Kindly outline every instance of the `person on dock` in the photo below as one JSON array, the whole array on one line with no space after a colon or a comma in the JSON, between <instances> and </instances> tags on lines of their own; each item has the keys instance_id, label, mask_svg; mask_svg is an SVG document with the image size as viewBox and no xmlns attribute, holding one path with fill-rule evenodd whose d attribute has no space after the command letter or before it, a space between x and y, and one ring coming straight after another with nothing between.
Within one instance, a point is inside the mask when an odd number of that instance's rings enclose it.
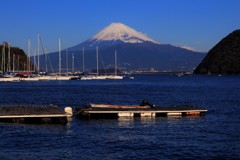
<instances>
[{"instance_id":1,"label":"person on dock","mask_svg":"<svg viewBox=\"0 0 240 160\"><path fill-rule=\"evenodd\" d=\"M155 106L155 105L149 103L147 99L143 99L145 100L142 100L141 104L138 106L150 106L151 108Z\"/></svg>"}]
</instances>

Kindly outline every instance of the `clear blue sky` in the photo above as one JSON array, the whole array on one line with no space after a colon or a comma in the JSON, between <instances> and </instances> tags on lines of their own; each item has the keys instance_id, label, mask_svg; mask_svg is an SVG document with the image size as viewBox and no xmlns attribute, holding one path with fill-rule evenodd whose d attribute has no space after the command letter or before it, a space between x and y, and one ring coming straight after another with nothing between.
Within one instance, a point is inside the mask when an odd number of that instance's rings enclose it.
<instances>
[{"instance_id":1,"label":"clear blue sky","mask_svg":"<svg viewBox=\"0 0 240 160\"><path fill-rule=\"evenodd\" d=\"M225 36L234 30L240 28L240 0L5 0L1 1L0 10L1 15L0 42L7 41L13 45L22 48L26 51L27 47L27 40L30 39L34 48L37 48L37 34L40 33L43 45L49 52L58 50L58 37L61 37L62 43L62 48L70 47L78 44L89 38L96 33L108 25L113 22L121 22L147 35L151 38L161 43L184 46L188 46L198 51L206 52L210 49Z\"/></svg>"}]
</instances>

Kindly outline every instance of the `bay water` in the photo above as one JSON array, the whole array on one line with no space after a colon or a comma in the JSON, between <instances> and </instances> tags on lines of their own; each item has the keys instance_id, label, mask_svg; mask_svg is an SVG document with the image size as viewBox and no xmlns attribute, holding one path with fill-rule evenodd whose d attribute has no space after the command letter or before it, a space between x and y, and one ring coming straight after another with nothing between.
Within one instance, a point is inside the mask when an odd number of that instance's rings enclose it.
<instances>
[{"instance_id":1,"label":"bay water","mask_svg":"<svg viewBox=\"0 0 240 160\"><path fill-rule=\"evenodd\" d=\"M193 105L202 107L209 110L206 114L199 116L171 117L155 117L157 118L144 117L109 119L91 119L87 120L79 119L75 116L69 120L68 125L39 125L0 123L0 158L5 159L116 159L240 159L240 76L202 76L198 75L188 76L183 76L154 74L152 75L134 75L135 79L113 80L67 81L28 82L0 83L0 104L52 104L63 108L69 106L76 108L85 106L91 103L102 103L132 105L140 104L143 99L147 99L151 103L157 106Z\"/></svg>"}]
</instances>

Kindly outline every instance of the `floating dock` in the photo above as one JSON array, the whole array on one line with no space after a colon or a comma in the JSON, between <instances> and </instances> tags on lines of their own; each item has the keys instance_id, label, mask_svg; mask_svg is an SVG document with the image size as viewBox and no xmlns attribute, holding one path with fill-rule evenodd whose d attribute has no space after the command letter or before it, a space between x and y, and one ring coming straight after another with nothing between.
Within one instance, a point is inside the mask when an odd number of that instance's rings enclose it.
<instances>
[{"instance_id":1,"label":"floating dock","mask_svg":"<svg viewBox=\"0 0 240 160\"><path fill-rule=\"evenodd\" d=\"M67 124L68 121L67 118L72 116L72 108L70 107L65 107L65 109L63 109L53 105L43 105L39 106L35 105L3 105L1 106L0 107L0 122L17 123L21 123L40 124Z\"/></svg>"},{"instance_id":2,"label":"floating dock","mask_svg":"<svg viewBox=\"0 0 240 160\"><path fill-rule=\"evenodd\" d=\"M202 108L193 106L182 106L156 107L152 107L132 106L134 107L118 106L114 107L114 105L109 105L109 107L105 107L108 105L98 105L98 107L95 107L95 105L94 105L87 107L78 109L78 116L80 117L95 118L107 118L128 117L151 117L172 116L181 116L196 115L200 115L208 111L207 110L207 109Z\"/></svg>"}]
</instances>

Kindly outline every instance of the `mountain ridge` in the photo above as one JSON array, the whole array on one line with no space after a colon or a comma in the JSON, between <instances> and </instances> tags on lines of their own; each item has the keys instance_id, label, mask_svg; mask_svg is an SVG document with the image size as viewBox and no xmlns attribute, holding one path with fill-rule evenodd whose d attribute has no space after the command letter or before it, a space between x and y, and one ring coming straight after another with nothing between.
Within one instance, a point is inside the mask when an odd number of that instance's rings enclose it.
<instances>
[{"instance_id":1,"label":"mountain ridge","mask_svg":"<svg viewBox=\"0 0 240 160\"><path fill-rule=\"evenodd\" d=\"M175 46L168 44L161 44L149 38L143 34L127 26L120 23L112 23L96 34L87 40L79 44L72 47L68 48L68 52L79 53L75 57L75 59L80 59L82 62L81 51L84 47L85 53L85 64L92 68L96 67L95 63L96 55L96 47L98 47L103 60L107 67L111 63L114 58L109 58L114 56L115 49L118 52L119 66L127 69L128 70L133 70L142 69L147 70L153 68L157 70L192 71L201 61L205 55L200 52L193 51L183 48ZM57 57L58 52L54 52L55 56L52 55L52 57ZM69 56L68 59L72 59Z\"/></svg>"},{"instance_id":2,"label":"mountain ridge","mask_svg":"<svg viewBox=\"0 0 240 160\"><path fill-rule=\"evenodd\" d=\"M118 22L119 23L112 23L106 27L101 30L90 38L83 42L75 46L69 48L69 50L75 50L83 48L81 47L93 49L95 47L100 46L102 47L115 45L125 43L137 43L150 42L159 44L159 43L140 32L139 32L134 29L123 24Z\"/></svg>"}]
</instances>

